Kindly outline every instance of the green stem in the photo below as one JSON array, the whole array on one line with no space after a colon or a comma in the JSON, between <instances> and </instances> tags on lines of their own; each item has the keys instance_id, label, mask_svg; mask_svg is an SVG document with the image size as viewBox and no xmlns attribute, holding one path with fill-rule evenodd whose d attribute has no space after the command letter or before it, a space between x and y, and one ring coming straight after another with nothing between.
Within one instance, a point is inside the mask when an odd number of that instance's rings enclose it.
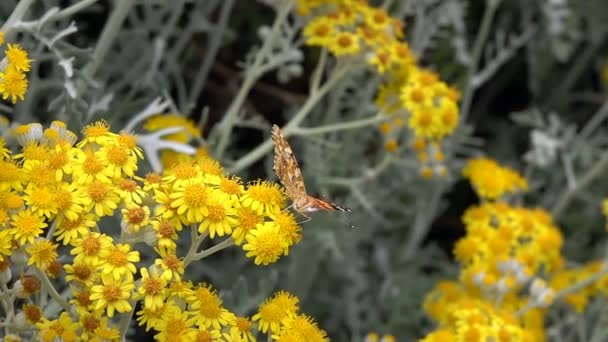
<instances>
[{"instance_id":1,"label":"green stem","mask_svg":"<svg viewBox=\"0 0 608 342\"><path fill-rule=\"evenodd\" d=\"M186 255L183 260L184 269L193 261L198 249L203 241L207 237L208 233L203 234L199 235L197 231L197 227L193 226L189 229L191 229L191 244L189 249Z\"/></svg>"},{"instance_id":2,"label":"green stem","mask_svg":"<svg viewBox=\"0 0 608 342\"><path fill-rule=\"evenodd\" d=\"M309 136L314 135L345 130L350 130L364 127L384 121L388 119L388 117L380 115L375 116L371 117L352 121L326 125L318 127L309 128L299 127L293 129L293 135Z\"/></svg>"},{"instance_id":3,"label":"green stem","mask_svg":"<svg viewBox=\"0 0 608 342\"><path fill-rule=\"evenodd\" d=\"M42 284L48 292L51 297L74 319L75 319L74 315L69 304L57 291L54 287L45 273L41 271L36 269L34 272L36 273Z\"/></svg>"},{"instance_id":4,"label":"green stem","mask_svg":"<svg viewBox=\"0 0 608 342\"><path fill-rule=\"evenodd\" d=\"M32 4L33 4L34 0L22 0L17 3L17 5L9 17L2 26L0 30L4 33L4 37L6 41L11 41L15 32L14 25L16 22L21 21Z\"/></svg>"},{"instance_id":5,"label":"green stem","mask_svg":"<svg viewBox=\"0 0 608 342\"><path fill-rule=\"evenodd\" d=\"M482 19L481 26L476 37L470 63L468 66L464 93L461 104L461 111L460 122L465 122L471 108L473 96L478 86L472 82L476 72L483 53L485 43L489 35L491 26L493 19L501 0L490 0L486 2L486 7Z\"/></svg>"},{"instance_id":6,"label":"green stem","mask_svg":"<svg viewBox=\"0 0 608 342\"><path fill-rule=\"evenodd\" d=\"M422 206L416 215L414 227L404 250L404 256L408 259L415 256L420 244L426 235L430 226L432 220L436 215L444 189L443 184L436 184L434 190L427 199L420 203Z\"/></svg>"},{"instance_id":7,"label":"green stem","mask_svg":"<svg viewBox=\"0 0 608 342\"><path fill-rule=\"evenodd\" d=\"M224 249L234 245L234 240L230 237L221 242L205 250L195 254L192 260L199 260L204 258Z\"/></svg>"},{"instance_id":8,"label":"green stem","mask_svg":"<svg viewBox=\"0 0 608 342\"><path fill-rule=\"evenodd\" d=\"M559 197L557 203L552 207L551 213L554 218L558 218L562 213L564 209L568 206L574 197L593 181L597 177L602 175L604 170L608 167L608 154L605 154L600 161L599 161L585 174L584 174L576 184L574 188L568 189Z\"/></svg>"},{"instance_id":9,"label":"green stem","mask_svg":"<svg viewBox=\"0 0 608 342\"><path fill-rule=\"evenodd\" d=\"M110 48L122 26L125 19L129 13L135 2L135 0L123 0L115 2L116 6L113 10L107 22L94 50L91 61L87 64L83 70L83 72L87 77L92 78L105 58Z\"/></svg>"},{"instance_id":10,"label":"green stem","mask_svg":"<svg viewBox=\"0 0 608 342\"><path fill-rule=\"evenodd\" d=\"M335 71L330 78L324 85L320 87L318 91L311 93L302 107L282 130L283 134L287 137L298 129L298 125L304 120L314 107L334 86L351 68L347 65ZM237 173L254 163L271 150L272 146L272 140L269 138L247 154L238 160L229 168L229 172L233 173Z\"/></svg>"},{"instance_id":11,"label":"green stem","mask_svg":"<svg viewBox=\"0 0 608 342\"><path fill-rule=\"evenodd\" d=\"M220 160L227 147L232 130L237 120L241 108L254 84L263 74L259 72L261 66L273 45L275 37L279 34L281 26L286 19L293 5L293 1L283 1L273 25L270 34L266 38L252 65L249 69L239 91L228 109L218 127L221 131L221 135L218 142L215 153L216 157Z\"/></svg>"},{"instance_id":12,"label":"green stem","mask_svg":"<svg viewBox=\"0 0 608 342\"><path fill-rule=\"evenodd\" d=\"M50 17L45 23L49 23L54 21L58 21L63 19L68 18L79 12L85 8L90 6L99 0L83 0L63 9L58 12Z\"/></svg>"}]
</instances>

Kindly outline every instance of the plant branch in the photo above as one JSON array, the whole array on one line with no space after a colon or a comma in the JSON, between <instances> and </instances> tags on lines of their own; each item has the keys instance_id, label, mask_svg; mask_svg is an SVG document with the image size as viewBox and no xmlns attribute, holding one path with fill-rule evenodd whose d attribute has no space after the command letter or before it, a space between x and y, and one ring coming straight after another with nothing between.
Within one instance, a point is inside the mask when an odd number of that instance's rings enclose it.
<instances>
[{"instance_id":1,"label":"plant branch","mask_svg":"<svg viewBox=\"0 0 608 342\"><path fill-rule=\"evenodd\" d=\"M491 0L486 2L486 7L482 19L481 26L477 34L474 45L471 61L468 66L466 80L465 89L461 105L461 110L460 123L465 122L471 108L473 96L477 88L474 83L474 77L478 69L485 44L489 35L494 16L501 1L502 0Z\"/></svg>"},{"instance_id":2,"label":"plant branch","mask_svg":"<svg viewBox=\"0 0 608 342\"><path fill-rule=\"evenodd\" d=\"M558 202L552 207L551 213L553 217L558 218L566 207L568 206L574 197L591 183L596 177L600 176L608 165L608 152L592 167L591 167L587 173L583 175L573 188L569 188L563 193L558 198Z\"/></svg>"}]
</instances>

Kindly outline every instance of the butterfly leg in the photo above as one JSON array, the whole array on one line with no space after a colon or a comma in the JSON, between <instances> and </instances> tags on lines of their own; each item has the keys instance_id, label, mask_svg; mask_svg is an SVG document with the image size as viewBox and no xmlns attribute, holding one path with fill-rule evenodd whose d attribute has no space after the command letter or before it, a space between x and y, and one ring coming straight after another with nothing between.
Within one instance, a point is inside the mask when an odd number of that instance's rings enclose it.
<instances>
[{"instance_id":1,"label":"butterfly leg","mask_svg":"<svg viewBox=\"0 0 608 342\"><path fill-rule=\"evenodd\" d=\"M298 224L306 223L307 222L311 220L313 218L309 216L302 213L298 213L300 214L306 218L304 221L298 222Z\"/></svg>"}]
</instances>

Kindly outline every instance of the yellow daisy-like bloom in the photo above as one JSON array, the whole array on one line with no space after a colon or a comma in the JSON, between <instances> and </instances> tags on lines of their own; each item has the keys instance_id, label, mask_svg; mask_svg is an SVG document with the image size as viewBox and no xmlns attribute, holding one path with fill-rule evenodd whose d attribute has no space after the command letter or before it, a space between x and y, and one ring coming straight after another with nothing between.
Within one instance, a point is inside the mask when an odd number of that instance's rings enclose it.
<instances>
[{"instance_id":1,"label":"yellow daisy-like bloom","mask_svg":"<svg viewBox=\"0 0 608 342\"><path fill-rule=\"evenodd\" d=\"M303 31L303 36L305 37L307 45L327 46L331 43L332 39L337 33L335 22L330 19L326 17L317 17L309 22L306 26Z\"/></svg>"},{"instance_id":2,"label":"yellow daisy-like bloom","mask_svg":"<svg viewBox=\"0 0 608 342\"><path fill-rule=\"evenodd\" d=\"M170 249L158 248L160 249L156 249L157 253L161 256L160 260L159 258L155 259L154 265L161 267L164 273L167 273L170 280L179 281L184 273L184 265L183 260L177 257L174 250Z\"/></svg>"},{"instance_id":3,"label":"yellow daisy-like bloom","mask_svg":"<svg viewBox=\"0 0 608 342\"><path fill-rule=\"evenodd\" d=\"M282 211L278 213L270 216L274 223L279 226L281 232L284 236L285 240L289 246L296 244L300 242L302 237L301 233L303 229L299 226L295 217L291 212L287 211ZM285 253L287 256L288 249L286 249Z\"/></svg>"},{"instance_id":4,"label":"yellow daisy-like bloom","mask_svg":"<svg viewBox=\"0 0 608 342\"><path fill-rule=\"evenodd\" d=\"M73 175L73 182L79 184L89 184L96 180L107 183L111 182L109 176L105 173L106 169L98 153L93 152L91 149L85 148L83 150L77 149L75 157Z\"/></svg>"},{"instance_id":5,"label":"yellow daisy-like bloom","mask_svg":"<svg viewBox=\"0 0 608 342\"><path fill-rule=\"evenodd\" d=\"M275 334L279 332L281 327L282 322L292 315L295 315L299 307L299 299L296 297L284 291L280 291L272 298L266 299L264 303L260 305L257 313L252 318L253 321L258 321L258 328L263 334L269 331Z\"/></svg>"},{"instance_id":6,"label":"yellow daisy-like bloom","mask_svg":"<svg viewBox=\"0 0 608 342\"><path fill-rule=\"evenodd\" d=\"M67 312L62 312L56 320L49 320L45 318L42 318L41 322L36 324L38 339L45 342L51 342L59 340L67 342L79 341L79 337L77 332L79 328L79 324L77 322L73 322L70 316Z\"/></svg>"},{"instance_id":7,"label":"yellow daisy-like bloom","mask_svg":"<svg viewBox=\"0 0 608 342\"><path fill-rule=\"evenodd\" d=\"M194 320L187 311L182 311L177 305L169 305L164 311L164 315L160 317L157 326L159 333L154 336L157 341L164 342L186 342L195 341L197 331L194 328L195 321Z\"/></svg>"},{"instance_id":8,"label":"yellow daisy-like bloom","mask_svg":"<svg viewBox=\"0 0 608 342\"><path fill-rule=\"evenodd\" d=\"M38 306L31 304L26 304L22 306L22 312L23 312L28 323L34 325L39 322L40 322L43 316L42 311Z\"/></svg>"},{"instance_id":9,"label":"yellow daisy-like bloom","mask_svg":"<svg viewBox=\"0 0 608 342\"><path fill-rule=\"evenodd\" d=\"M241 182L240 178L233 176L229 177L225 176L221 176L219 184L219 190L228 195L230 199L235 205L239 203L239 199L241 195L245 193L244 187Z\"/></svg>"},{"instance_id":10,"label":"yellow daisy-like bloom","mask_svg":"<svg viewBox=\"0 0 608 342\"><path fill-rule=\"evenodd\" d=\"M69 219L66 217L60 216L55 220L56 228L54 235L57 240L63 242L64 245L68 244L75 239L86 235L90 232L92 228L97 226L97 218L94 214L88 213L81 213L73 219Z\"/></svg>"},{"instance_id":11,"label":"yellow daisy-like bloom","mask_svg":"<svg viewBox=\"0 0 608 342\"><path fill-rule=\"evenodd\" d=\"M223 327L234 323L236 317L222 306L223 302L218 296L215 290L208 284L200 284L202 285L195 289L193 295L188 298L196 323L200 326L207 328L212 327L217 330L219 330Z\"/></svg>"},{"instance_id":12,"label":"yellow daisy-like bloom","mask_svg":"<svg viewBox=\"0 0 608 342\"><path fill-rule=\"evenodd\" d=\"M283 325L281 331L275 338L280 341L282 340L281 336L286 333L292 336L298 336L300 341L321 342L329 341L325 331L319 328L312 318L306 315L300 314L296 315L290 316L283 321Z\"/></svg>"},{"instance_id":13,"label":"yellow daisy-like bloom","mask_svg":"<svg viewBox=\"0 0 608 342\"><path fill-rule=\"evenodd\" d=\"M106 250L113 246L111 237L107 235L95 232L91 232L84 236L75 240L71 243L74 247L70 253L75 256L74 262L83 262L96 267L99 263L102 250Z\"/></svg>"},{"instance_id":14,"label":"yellow daisy-like bloom","mask_svg":"<svg viewBox=\"0 0 608 342\"><path fill-rule=\"evenodd\" d=\"M117 186L117 190L121 199L122 199L125 204L134 204L141 205L143 201L147 196L146 192L141 187L134 179L121 178L118 182Z\"/></svg>"},{"instance_id":15,"label":"yellow daisy-like bloom","mask_svg":"<svg viewBox=\"0 0 608 342\"><path fill-rule=\"evenodd\" d=\"M166 298L168 278L168 274L161 273L157 267L151 267L150 273L147 268L140 268L141 280L141 285L138 289L138 296L135 298L144 298L143 304L145 308L153 311L158 309L163 306Z\"/></svg>"},{"instance_id":16,"label":"yellow daisy-like bloom","mask_svg":"<svg viewBox=\"0 0 608 342\"><path fill-rule=\"evenodd\" d=\"M8 60L9 65L11 65L19 71L26 72L30 71L31 65L31 61L28 57L27 51L23 50L19 44L7 44L8 48L7 48L5 53Z\"/></svg>"},{"instance_id":17,"label":"yellow daisy-like bloom","mask_svg":"<svg viewBox=\"0 0 608 342\"><path fill-rule=\"evenodd\" d=\"M237 209L237 216L238 224L232 233L232 237L234 240L236 245L241 245L246 235L264 221L264 217L260 215L252 209L247 207L241 207Z\"/></svg>"},{"instance_id":18,"label":"yellow daisy-like bloom","mask_svg":"<svg viewBox=\"0 0 608 342\"><path fill-rule=\"evenodd\" d=\"M85 209L94 213L99 217L113 215L114 211L118 206L120 198L113 184L95 180L86 187L84 200Z\"/></svg>"},{"instance_id":19,"label":"yellow daisy-like bloom","mask_svg":"<svg viewBox=\"0 0 608 342\"><path fill-rule=\"evenodd\" d=\"M55 197L54 195L55 191L49 187L30 187L25 189L25 194L24 199L27 205L31 210L39 215L50 219L58 212L57 203L54 201Z\"/></svg>"},{"instance_id":20,"label":"yellow daisy-like bloom","mask_svg":"<svg viewBox=\"0 0 608 342\"><path fill-rule=\"evenodd\" d=\"M361 49L358 35L348 32L340 32L333 38L328 48L331 53L338 57L348 55L354 55L359 53Z\"/></svg>"},{"instance_id":21,"label":"yellow daisy-like bloom","mask_svg":"<svg viewBox=\"0 0 608 342\"><path fill-rule=\"evenodd\" d=\"M133 275L136 271L135 263L140 261L139 252L137 251L131 251L131 246L127 244L119 244L115 245L111 245L102 249L100 253L100 263L102 278L114 279L116 281L123 279L127 279L132 280Z\"/></svg>"},{"instance_id":22,"label":"yellow daisy-like bloom","mask_svg":"<svg viewBox=\"0 0 608 342\"><path fill-rule=\"evenodd\" d=\"M210 200L207 204L208 213L197 229L201 233L208 231L211 238L214 238L216 234L220 237L232 233L232 228L236 226L238 222L236 218L235 219L236 212L231 203L229 197L221 193L215 192Z\"/></svg>"},{"instance_id":23,"label":"yellow daisy-like bloom","mask_svg":"<svg viewBox=\"0 0 608 342\"><path fill-rule=\"evenodd\" d=\"M156 243L159 248L171 249L175 249L178 236L177 232L181 230L181 226L179 229L175 224L170 221L160 218L162 219L155 220L151 222L152 227L156 233L157 242Z\"/></svg>"},{"instance_id":24,"label":"yellow daisy-like bloom","mask_svg":"<svg viewBox=\"0 0 608 342\"><path fill-rule=\"evenodd\" d=\"M228 341L251 342L257 341L252 331L253 323L246 317L240 317L240 316L236 318L234 326L231 327L229 333L223 333L224 338Z\"/></svg>"},{"instance_id":25,"label":"yellow daisy-like bloom","mask_svg":"<svg viewBox=\"0 0 608 342\"><path fill-rule=\"evenodd\" d=\"M132 310L132 307L129 301L132 292L135 287L133 280L128 278L116 279L106 277L102 279L102 284L92 286L90 298L93 302L95 310L105 310L108 317L113 317L115 312L122 313Z\"/></svg>"},{"instance_id":26,"label":"yellow daisy-like bloom","mask_svg":"<svg viewBox=\"0 0 608 342\"><path fill-rule=\"evenodd\" d=\"M266 265L276 262L280 256L288 248L288 244L278 225L273 222L266 222L253 229L246 237L246 244L242 245L243 250L247 252L246 256L255 258L254 262L257 266L261 264Z\"/></svg>"},{"instance_id":27,"label":"yellow daisy-like bloom","mask_svg":"<svg viewBox=\"0 0 608 342\"><path fill-rule=\"evenodd\" d=\"M4 72L0 72L0 92L4 100L11 98L11 102L15 104L19 98L19 100L23 100L28 87L28 81L25 74L13 66L9 65Z\"/></svg>"},{"instance_id":28,"label":"yellow daisy-like bloom","mask_svg":"<svg viewBox=\"0 0 608 342\"><path fill-rule=\"evenodd\" d=\"M21 169L17 166L15 162L9 161L0 160L0 183L9 187L16 190L20 190L23 188L22 183L23 174Z\"/></svg>"},{"instance_id":29,"label":"yellow daisy-like bloom","mask_svg":"<svg viewBox=\"0 0 608 342\"><path fill-rule=\"evenodd\" d=\"M51 264L57 260L58 254L56 250L58 246L49 241L45 239L36 239L31 245L26 248L26 252L30 254L30 257L28 261L28 265L35 265L39 270L44 270Z\"/></svg>"},{"instance_id":30,"label":"yellow daisy-like bloom","mask_svg":"<svg viewBox=\"0 0 608 342\"><path fill-rule=\"evenodd\" d=\"M137 233L144 227L148 226L150 223L150 210L148 206L142 205L131 204L125 208L121 209L122 218L121 225L124 230L132 234Z\"/></svg>"},{"instance_id":31,"label":"yellow daisy-like bloom","mask_svg":"<svg viewBox=\"0 0 608 342\"><path fill-rule=\"evenodd\" d=\"M111 132L109 124L104 120L99 120L88 125L83 128L82 133L84 137L76 146L80 148L89 144L95 144L99 146L104 146L110 142L115 140L117 135Z\"/></svg>"},{"instance_id":32,"label":"yellow daisy-like bloom","mask_svg":"<svg viewBox=\"0 0 608 342\"><path fill-rule=\"evenodd\" d=\"M250 207L251 209L255 210L261 215L269 215L281 211L286 202L286 198L278 184L266 181L258 181L248 184L245 194L241 198L241 204L246 207Z\"/></svg>"},{"instance_id":33,"label":"yellow daisy-like bloom","mask_svg":"<svg viewBox=\"0 0 608 342\"><path fill-rule=\"evenodd\" d=\"M52 197L59 217L64 217L69 220L77 220L80 215L84 211L85 197L81 187L74 183L70 183L62 182L55 188Z\"/></svg>"},{"instance_id":34,"label":"yellow daisy-like bloom","mask_svg":"<svg viewBox=\"0 0 608 342\"><path fill-rule=\"evenodd\" d=\"M508 193L527 190L527 181L516 172L509 168L500 166L496 161L485 158L477 158L469 160L462 172L462 174L471 181L471 183L480 197L492 200L502 196Z\"/></svg>"},{"instance_id":35,"label":"yellow daisy-like bloom","mask_svg":"<svg viewBox=\"0 0 608 342\"><path fill-rule=\"evenodd\" d=\"M416 137L436 139L440 131L441 125L440 117L437 112L437 108L430 106L420 106L413 110L408 120L409 127L413 130Z\"/></svg>"},{"instance_id":36,"label":"yellow daisy-like bloom","mask_svg":"<svg viewBox=\"0 0 608 342\"><path fill-rule=\"evenodd\" d=\"M11 250L12 248L10 232L7 230L0 230L0 262L3 262L6 257L11 255ZM0 271L1 269L3 267L0 267Z\"/></svg>"},{"instance_id":37,"label":"yellow daisy-like bloom","mask_svg":"<svg viewBox=\"0 0 608 342\"><path fill-rule=\"evenodd\" d=\"M43 228L47 227L44 217L38 215L30 210L22 210L11 216L11 226L10 231L12 236L21 244L32 243L34 239L42 234Z\"/></svg>"},{"instance_id":38,"label":"yellow daisy-like bloom","mask_svg":"<svg viewBox=\"0 0 608 342\"><path fill-rule=\"evenodd\" d=\"M220 176L224 174L224 170L220 163L207 155L196 160L199 167L202 173L206 175L211 175Z\"/></svg>"},{"instance_id":39,"label":"yellow daisy-like bloom","mask_svg":"<svg viewBox=\"0 0 608 342\"><path fill-rule=\"evenodd\" d=\"M64 269L66 273L66 281L71 282L78 282L82 284L88 285L97 278L96 275L95 268L89 264L82 262L83 261L77 262L76 261L73 263L64 265Z\"/></svg>"},{"instance_id":40,"label":"yellow daisy-like bloom","mask_svg":"<svg viewBox=\"0 0 608 342\"><path fill-rule=\"evenodd\" d=\"M177 189L168 196L173 200L170 204L172 208L176 208L177 215L178 213L183 221L188 224L198 222L202 222L205 216L209 215L209 211L207 207L211 194L211 189L201 182L193 182L182 187Z\"/></svg>"},{"instance_id":41,"label":"yellow daisy-like bloom","mask_svg":"<svg viewBox=\"0 0 608 342\"><path fill-rule=\"evenodd\" d=\"M130 151L129 147L116 143L110 143L103 147L99 152L100 159L105 166L105 171L111 179L119 179L124 176L129 177L134 176L136 170L138 169L137 156Z\"/></svg>"}]
</instances>

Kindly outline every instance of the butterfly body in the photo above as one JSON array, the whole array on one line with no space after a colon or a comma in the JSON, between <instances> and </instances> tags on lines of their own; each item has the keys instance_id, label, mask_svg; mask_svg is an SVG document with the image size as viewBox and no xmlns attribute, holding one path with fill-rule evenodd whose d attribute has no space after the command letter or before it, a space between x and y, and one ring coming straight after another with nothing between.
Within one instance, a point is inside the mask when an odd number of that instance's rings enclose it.
<instances>
[{"instance_id":1,"label":"butterfly body","mask_svg":"<svg viewBox=\"0 0 608 342\"><path fill-rule=\"evenodd\" d=\"M307 217L306 213L310 213L322 210L329 211L339 211L350 212L351 210L323 199L314 197L307 194L302 174L296 159L291 148L277 125L273 125L272 132L272 138L274 145L274 170L285 188L287 196L291 199L293 209Z\"/></svg>"}]
</instances>

